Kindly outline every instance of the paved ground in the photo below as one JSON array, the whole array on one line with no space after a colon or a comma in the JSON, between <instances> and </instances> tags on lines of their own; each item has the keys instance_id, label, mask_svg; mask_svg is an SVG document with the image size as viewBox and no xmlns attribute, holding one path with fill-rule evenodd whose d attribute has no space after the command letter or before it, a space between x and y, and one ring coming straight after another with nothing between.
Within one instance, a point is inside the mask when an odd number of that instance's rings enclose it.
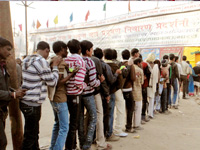
<instances>
[{"instance_id":1,"label":"paved ground","mask_svg":"<svg viewBox=\"0 0 200 150\"><path fill-rule=\"evenodd\" d=\"M140 150L199 150L200 148L200 106L199 104L200 100L196 100L196 98L191 98L187 100L180 100L180 104L179 109L170 109L171 114L167 115L163 114L157 114L154 119L142 126L145 129L140 131L136 134L130 134L125 138L121 138L119 142L114 142L110 143L113 147L114 150L133 150L131 149ZM53 114L52 109L48 101L46 101L43 106L41 122L40 123L40 146L46 150L50 142L52 126L53 126ZM6 134L7 134L8 142L7 150L12 150L12 145L10 133L10 128L9 119L7 119ZM93 145L91 150L95 149L95 145ZM134 136L138 137L139 134L139 139Z\"/></svg>"}]
</instances>

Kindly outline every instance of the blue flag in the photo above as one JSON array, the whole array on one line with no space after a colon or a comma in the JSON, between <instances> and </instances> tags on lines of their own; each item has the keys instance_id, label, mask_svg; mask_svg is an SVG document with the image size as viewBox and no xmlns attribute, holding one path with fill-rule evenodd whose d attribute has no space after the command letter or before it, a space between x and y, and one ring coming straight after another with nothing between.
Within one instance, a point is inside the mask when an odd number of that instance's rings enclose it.
<instances>
[{"instance_id":1,"label":"blue flag","mask_svg":"<svg viewBox=\"0 0 200 150\"><path fill-rule=\"evenodd\" d=\"M70 22L74 21L73 20L73 13L71 13L70 18Z\"/></svg>"}]
</instances>

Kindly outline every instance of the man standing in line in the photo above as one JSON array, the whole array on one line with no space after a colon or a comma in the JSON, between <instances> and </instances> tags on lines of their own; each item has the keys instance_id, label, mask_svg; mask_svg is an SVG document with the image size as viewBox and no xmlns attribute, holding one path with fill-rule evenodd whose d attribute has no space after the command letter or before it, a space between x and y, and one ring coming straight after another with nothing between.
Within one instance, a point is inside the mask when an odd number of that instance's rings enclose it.
<instances>
[{"instance_id":1,"label":"man standing in line","mask_svg":"<svg viewBox=\"0 0 200 150\"><path fill-rule=\"evenodd\" d=\"M54 86L57 84L58 78L58 69L57 67L61 61L61 57L55 57L52 62L53 70L51 71L50 67L47 61L45 60L48 58L50 50L49 44L43 41L42 41L38 43L37 48L37 54L32 55L25 58L23 62L22 69L23 81L22 88L27 89L25 96L21 99L20 104L20 108L23 114L25 119L24 134L24 138L22 146L22 150L39 150L39 141L38 143L39 137L39 123L41 116L41 106L47 96L47 86Z\"/></svg>"},{"instance_id":2,"label":"man standing in line","mask_svg":"<svg viewBox=\"0 0 200 150\"><path fill-rule=\"evenodd\" d=\"M188 98L186 97L188 92L188 84L187 79L188 81L187 76L188 75L190 74L189 64L186 62L187 58L188 57L184 56L183 55L181 65L182 69L181 76L181 83L183 83L183 99L184 99Z\"/></svg>"},{"instance_id":3,"label":"man standing in line","mask_svg":"<svg viewBox=\"0 0 200 150\"><path fill-rule=\"evenodd\" d=\"M20 98L24 96L25 92L25 90L21 90L21 89L14 91L15 90L11 91L9 88L9 73L7 72L6 63L6 59L11 55L11 51L13 47L11 43L7 40L1 37L0 38L0 84L1 82L0 87L0 149L2 150L6 150L7 142L5 131L4 132L5 127L5 123L8 113L7 107L12 99Z\"/></svg>"}]
</instances>

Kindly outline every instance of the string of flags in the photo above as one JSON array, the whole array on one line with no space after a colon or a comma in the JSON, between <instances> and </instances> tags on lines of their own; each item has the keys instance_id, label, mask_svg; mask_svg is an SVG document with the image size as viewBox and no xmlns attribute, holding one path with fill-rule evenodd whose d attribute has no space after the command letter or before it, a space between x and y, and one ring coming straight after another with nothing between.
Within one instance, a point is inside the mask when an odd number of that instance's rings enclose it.
<instances>
[{"instance_id":1,"label":"string of flags","mask_svg":"<svg viewBox=\"0 0 200 150\"><path fill-rule=\"evenodd\" d=\"M36 24L34 20L33 19L32 27L34 30L35 28L38 29L41 27L41 24L39 20L37 20ZM87 22L90 15L90 10L88 10L85 16L85 21ZM58 23L58 18L59 20L58 16L58 14L54 19L53 21L56 26ZM73 17L73 11L69 17L70 24L72 22L74 18ZM106 1L103 5L103 12L104 10L106 15L106 8L107 10ZM128 13L131 12L130 1L130 0L128 2ZM49 18L46 23L46 27L49 28ZM19 26L20 31L22 31L22 24L17 25Z\"/></svg>"}]
</instances>

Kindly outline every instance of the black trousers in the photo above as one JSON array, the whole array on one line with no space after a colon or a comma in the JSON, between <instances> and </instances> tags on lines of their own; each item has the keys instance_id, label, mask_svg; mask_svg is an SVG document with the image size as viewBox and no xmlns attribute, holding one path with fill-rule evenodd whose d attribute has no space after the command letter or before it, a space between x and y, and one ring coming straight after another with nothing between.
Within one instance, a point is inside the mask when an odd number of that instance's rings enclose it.
<instances>
[{"instance_id":1,"label":"black trousers","mask_svg":"<svg viewBox=\"0 0 200 150\"><path fill-rule=\"evenodd\" d=\"M25 120L24 133L24 137L22 145L22 150L39 150L39 141L38 143L39 137L39 123L41 116L41 106L33 107L34 106L29 106L23 103L20 103L20 108L24 116Z\"/></svg>"},{"instance_id":2,"label":"black trousers","mask_svg":"<svg viewBox=\"0 0 200 150\"><path fill-rule=\"evenodd\" d=\"M142 117L144 118L146 114L147 106L148 102L147 101L147 88L142 88L143 104L142 107Z\"/></svg>"},{"instance_id":3,"label":"black trousers","mask_svg":"<svg viewBox=\"0 0 200 150\"><path fill-rule=\"evenodd\" d=\"M133 96L132 91L128 92L123 92L123 96L125 100L126 104L127 119L126 124L126 129L131 129L132 128L132 124L133 118L132 120L133 116L133 113L135 105L134 99Z\"/></svg>"},{"instance_id":4,"label":"black trousers","mask_svg":"<svg viewBox=\"0 0 200 150\"><path fill-rule=\"evenodd\" d=\"M65 149L68 150L76 149L76 132L78 128L79 118L80 104L81 100L81 96L75 95L67 95L67 99L68 107L70 115L70 120L68 136L67 136L65 145Z\"/></svg>"},{"instance_id":5,"label":"black trousers","mask_svg":"<svg viewBox=\"0 0 200 150\"><path fill-rule=\"evenodd\" d=\"M181 84L183 81L183 97L184 99L187 93L188 95L188 83L187 76L185 75L181 75Z\"/></svg>"},{"instance_id":6,"label":"black trousers","mask_svg":"<svg viewBox=\"0 0 200 150\"><path fill-rule=\"evenodd\" d=\"M163 90L161 96L161 109L163 113L165 112L166 108L167 94L167 88L163 88Z\"/></svg>"},{"instance_id":7,"label":"black trousers","mask_svg":"<svg viewBox=\"0 0 200 150\"><path fill-rule=\"evenodd\" d=\"M5 132L5 121L2 121L4 120L0 118L0 150L6 150L7 142L7 140Z\"/></svg>"},{"instance_id":8,"label":"black trousers","mask_svg":"<svg viewBox=\"0 0 200 150\"><path fill-rule=\"evenodd\" d=\"M166 106L166 110L168 110L169 98L170 95L169 94L171 86L171 84L169 83L167 83L167 97Z\"/></svg>"}]
</instances>

